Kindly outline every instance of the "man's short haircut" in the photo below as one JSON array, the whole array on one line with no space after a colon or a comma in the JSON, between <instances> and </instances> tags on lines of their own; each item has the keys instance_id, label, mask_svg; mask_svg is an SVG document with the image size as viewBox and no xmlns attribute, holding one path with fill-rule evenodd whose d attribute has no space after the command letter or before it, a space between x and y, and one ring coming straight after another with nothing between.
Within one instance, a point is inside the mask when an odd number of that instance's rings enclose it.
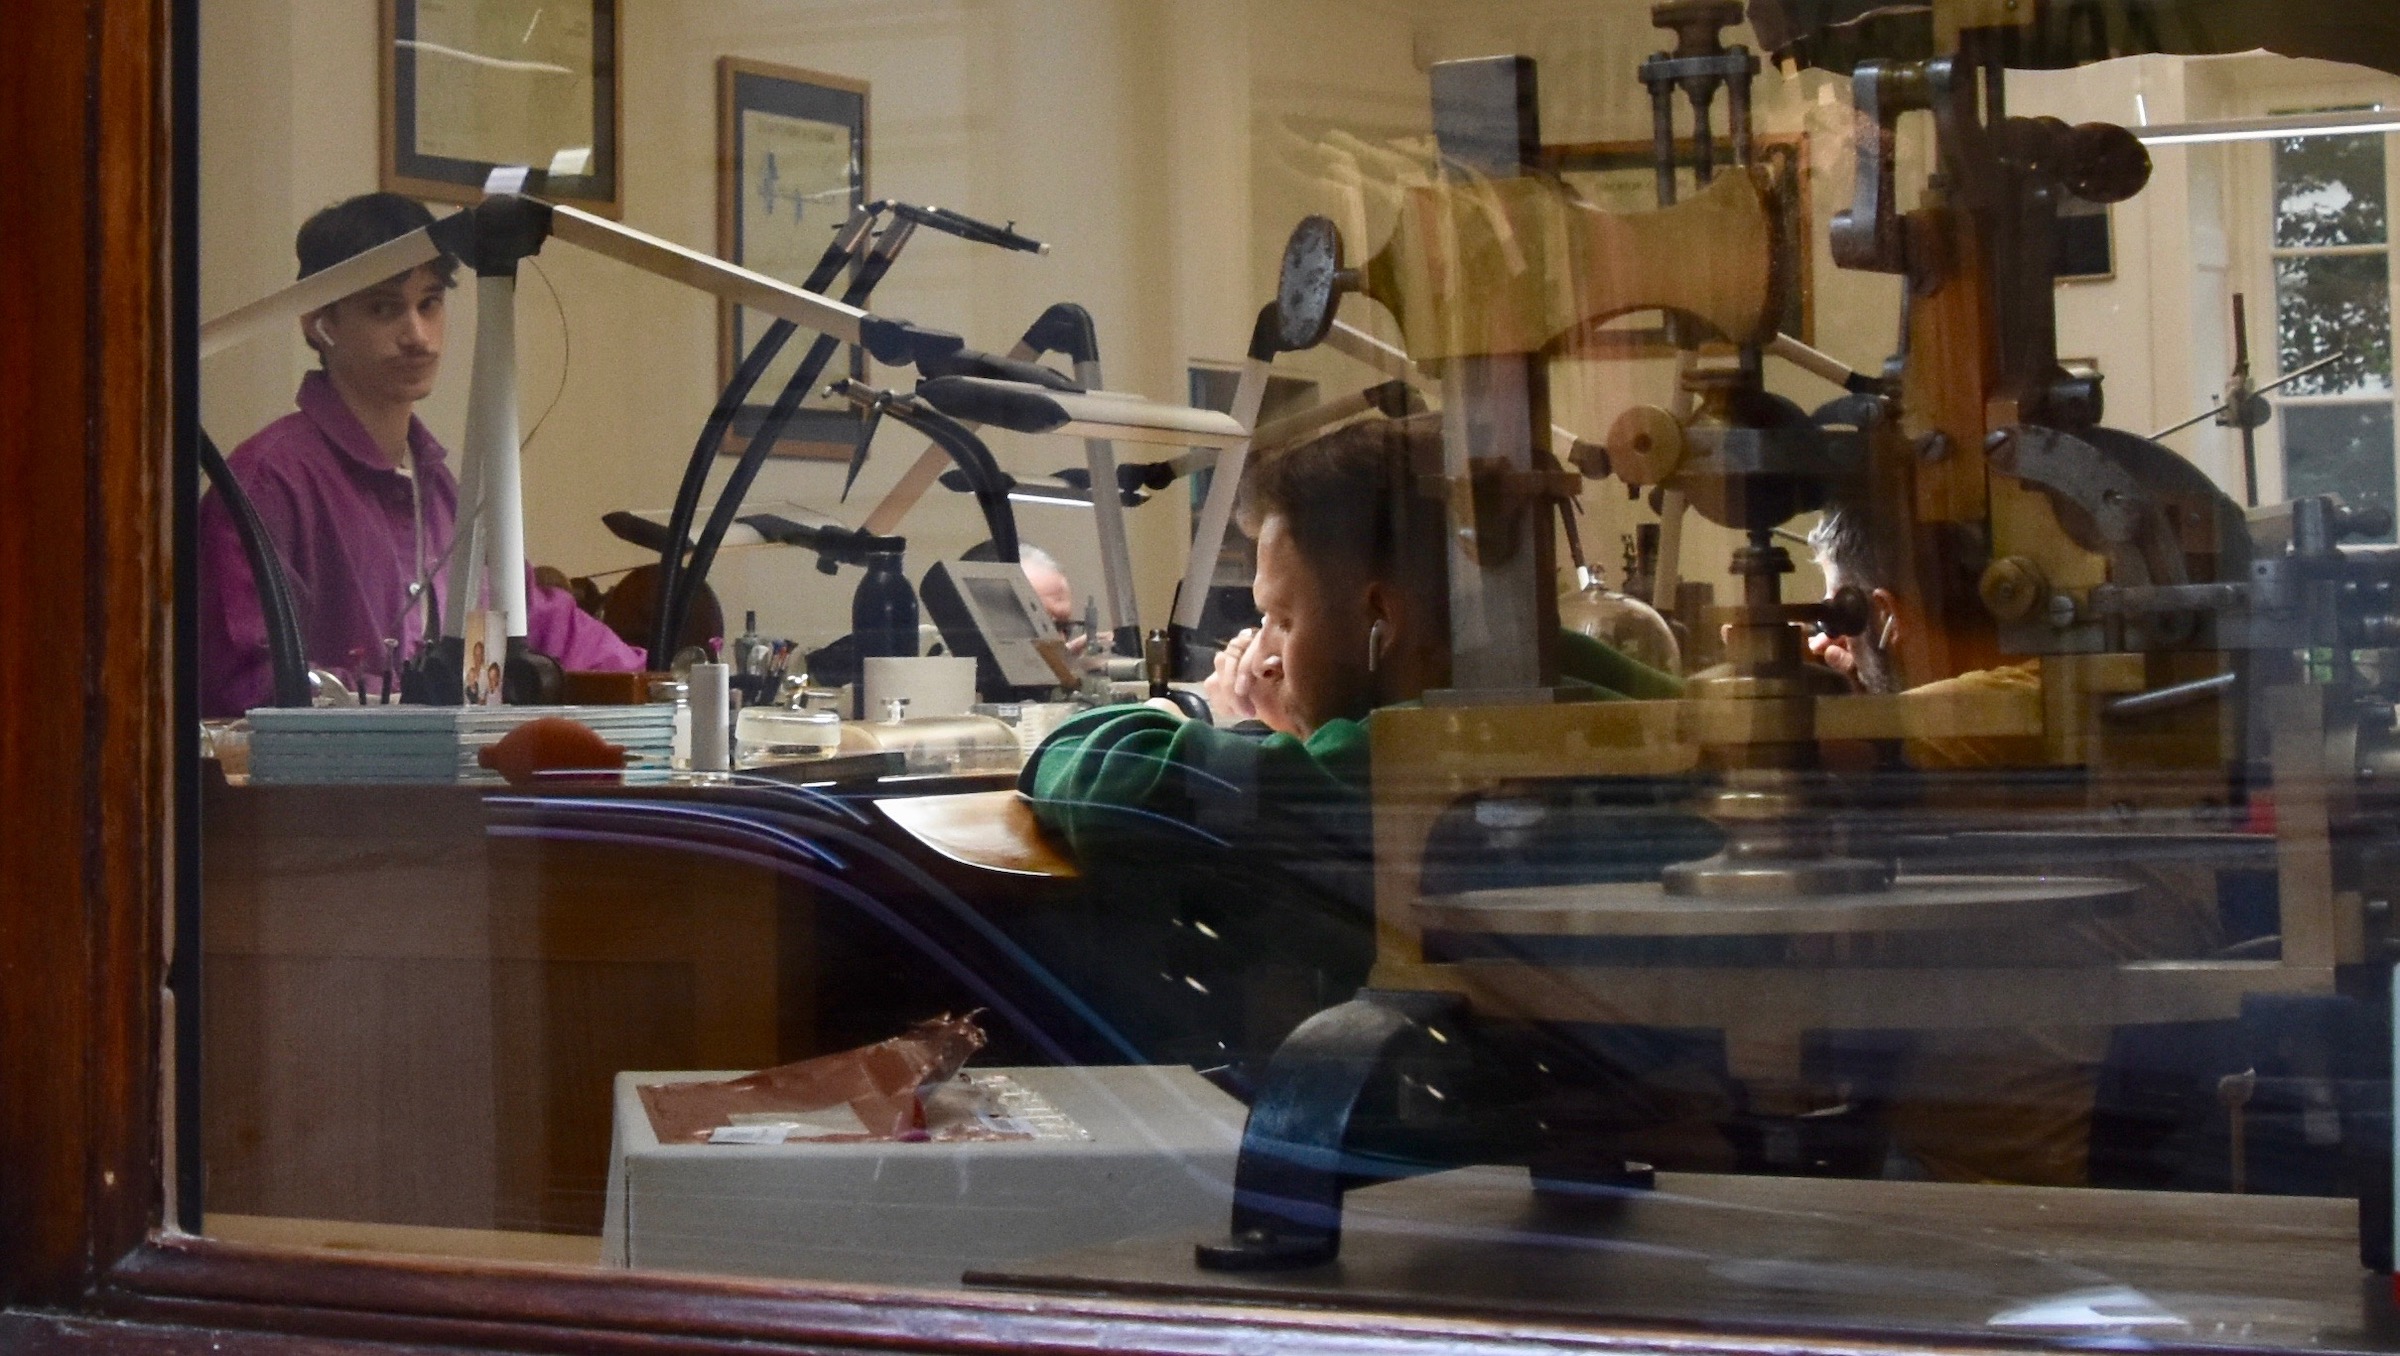
<instances>
[{"instance_id":1,"label":"man's short haircut","mask_svg":"<svg viewBox=\"0 0 2400 1356\"><path fill-rule=\"evenodd\" d=\"M294 241L301 278L309 277L371 248L435 223L431 211L415 200L388 191L358 195L320 210L303 222ZM446 252L429 263L445 287L454 286L459 260Z\"/></svg>"},{"instance_id":2,"label":"man's short haircut","mask_svg":"<svg viewBox=\"0 0 2400 1356\"><path fill-rule=\"evenodd\" d=\"M1445 597L1445 504L1440 497L1420 492L1420 477L1440 471L1443 428L1438 414L1420 414L1397 420L1372 418L1348 424L1306 442L1261 454L1247 469L1239 513L1240 525L1254 538L1267 517L1282 518L1298 552L1316 569L1352 567L1426 595L1427 601Z\"/></svg>"}]
</instances>

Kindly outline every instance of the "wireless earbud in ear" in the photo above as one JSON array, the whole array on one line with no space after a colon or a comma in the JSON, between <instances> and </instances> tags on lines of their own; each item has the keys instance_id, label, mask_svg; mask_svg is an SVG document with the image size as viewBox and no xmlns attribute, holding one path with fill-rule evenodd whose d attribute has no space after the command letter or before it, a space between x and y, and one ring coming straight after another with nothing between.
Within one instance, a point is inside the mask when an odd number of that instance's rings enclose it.
<instances>
[{"instance_id":1,"label":"wireless earbud in ear","mask_svg":"<svg viewBox=\"0 0 2400 1356\"><path fill-rule=\"evenodd\" d=\"M323 327L322 316L311 319L310 326L311 331L324 349L330 350L337 347Z\"/></svg>"}]
</instances>

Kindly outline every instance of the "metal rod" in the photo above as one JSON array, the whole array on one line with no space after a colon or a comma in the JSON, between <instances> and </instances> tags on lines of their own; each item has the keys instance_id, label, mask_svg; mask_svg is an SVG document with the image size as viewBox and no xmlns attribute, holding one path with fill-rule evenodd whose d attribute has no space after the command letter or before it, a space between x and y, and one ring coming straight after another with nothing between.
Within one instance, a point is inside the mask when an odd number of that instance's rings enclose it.
<instances>
[{"instance_id":1,"label":"metal rod","mask_svg":"<svg viewBox=\"0 0 2400 1356\"><path fill-rule=\"evenodd\" d=\"M1656 200L1660 207L1673 206L1677 199L1675 141L1673 130L1673 84L1663 80L1652 85L1654 162L1656 175Z\"/></svg>"},{"instance_id":2,"label":"metal rod","mask_svg":"<svg viewBox=\"0 0 2400 1356\"><path fill-rule=\"evenodd\" d=\"M468 613L476 608L483 587L489 587L493 607L503 613L506 637L527 637L515 332L515 278L508 275L487 275L476 278L477 326L470 379L466 428L459 479L474 502L461 505L461 519L472 524L471 540L451 558L443 635L463 639Z\"/></svg>"},{"instance_id":3,"label":"metal rod","mask_svg":"<svg viewBox=\"0 0 2400 1356\"><path fill-rule=\"evenodd\" d=\"M1715 170L1714 159L1712 110L1714 86L1713 81L1703 83L1698 91L1687 90L1693 112L1694 167L1697 184L1704 189L1712 182Z\"/></svg>"},{"instance_id":4,"label":"metal rod","mask_svg":"<svg viewBox=\"0 0 2400 1356\"><path fill-rule=\"evenodd\" d=\"M2103 706L2104 715L2113 719L2133 719L2199 703L2232 689L2238 680L2236 672L2228 671L2204 678L2174 684L2112 699Z\"/></svg>"},{"instance_id":5,"label":"metal rod","mask_svg":"<svg viewBox=\"0 0 2400 1356\"><path fill-rule=\"evenodd\" d=\"M1175 602L1172 624L1189 633L1201 623L1207 596L1230 520L1250 445L1247 439L1226 448L1218 460L1194 535L1184 580ZM1266 393L1271 359L1253 356L1245 361L1236 389L1232 418L1245 429L1254 429Z\"/></svg>"},{"instance_id":6,"label":"metal rod","mask_svg":"<svg viewBox=\"0 0 2400 1356\"><path fill-rule=\"evenodd\" d=\"M793 321L802 327L852 343L859 343L866 311L567 206L553 206L552 235L558 239L733 302Z\"/></svg>"},{"instance_id":7,"label":"metal rod","mask_svg":"<svg viewBox=\"0 0 2400 1356\"><path fill-rule=\"evenodd\" d=\"M1751 74L1745 70L1728 77L1728 114L1734 164L1747 167L1753 161L1753 134L1750 102L1751 88Z\"/></svg>"},{"instance_id":8,"label":"metal rod","mask_svg":"<svg viewBox=\"0 0 2400 1356\"><path fill-rule=\"evenodd\" d=\"M1251 443L1254 448L1270 448L1293 442L1377 407L1373 391L1353 391L1298 412L1261 425L1252 434Z\"/></svg>"},{"instance_id":9,"label":"metal rod","mask_svg":"<svg viewBox=\"0 0 2400 1356\"><path fill-rule=\"evenodd\" d=\"M2241 451L2244 477L2245 507L2255 509L2259 503L2255 429L2245 421L2237 421L2241 439Z\"/></svg>"},{"instance_id":10,"label":"metal rod","mask_svg":"<svg viewBox=\"0 0 2400 1356\"><path fill-rule=\"evenodd\" d=\"M1105 438L1086 438L1085 448L1095 526L1099 541L1109 629L1113 632L1139 627L1139 612L1113 440ZM1104 389L1100 363L1096 358L1075 364L1077 381L1091 391Z\"/></svg>"},{"instance_id":11,"label":"metal rod","mask_svg":"<svg viewBox=\"0 0 2400 1356\"><path fill-rule=\"evenodd\" d=\"M2258 486L2255 433L2249 417L2248 402L2251 395L2249 374L2250 367L2244 294L2237 291L2232 295L2233 329L2235 364L2225 403L2240 434L2246 509L2258 506Z\"/></svg>"},{"instance_id":12,"label":"metal rod","mask_svg":"<svg viewBox=\"0 0 2400 1356\"><path fill-rule=\"evenodd\" d=\"M1324 342L1328 346L1396 379L1421 381L1423 377L1405 351L1341 320L1333 321Z\"/></svg>"},{"instance_id":13,"label":"metal rod","mask_svg":"<svg viewBox=\"0 0 2400 1356\"><path fill-rule=\"evenodd\" d=\"M872 535L891 535L905 516L934 484L950 460L942 448L930 442L866 518L861 530ZM1005 355L1013 361L1031 361L1040 354L1031 342L1021 340Z\"/></svg>"},{"instance_id":14,"label":"metal rod","mask_svg":"<svg viewBox=\"0 0 2400 1356\"><path fill-rule=\"evenodd\" d=\"M1403 350L1341 320L1334 320L1328 332L1324 345L1394 378L1422 386L1427 379ZM1573 449L1584 440L1562 425L1553 422L1550 427L1552 452L1562 463L1569 462ZM1262 446L1280 431L1276 424L1259 431ZM1305 414L1289 418L1305 418Z\"/></svg>"},{"instance_id":15,"label":"metal rod","mask_svg":"<svg viewBox=\"0 0 2400 1356\"><path fill-rule=\"evenodd\" d=\"M2291 372L2273 382L2255 389L2251 394L2263 396L2347 356L2346 349L2337 349L2332 353ZM2155 441L2200 423L2224 412L2227 407L2220 403L2192 417L2151 435L2150 440Z\"/></svg>"},{"instance_id":16,"label":"metal rod","mask_svg":"<svg viewBox=\"0 0 2400 1356\"><path fill-rule=\"evenodd\" d=\"M1766 353L1780 358L1835 385L1849 389L1860 374L1829 354L1806 344L1787 334L1778 333L1763 347Z\"/></svg>"}]
</instances>

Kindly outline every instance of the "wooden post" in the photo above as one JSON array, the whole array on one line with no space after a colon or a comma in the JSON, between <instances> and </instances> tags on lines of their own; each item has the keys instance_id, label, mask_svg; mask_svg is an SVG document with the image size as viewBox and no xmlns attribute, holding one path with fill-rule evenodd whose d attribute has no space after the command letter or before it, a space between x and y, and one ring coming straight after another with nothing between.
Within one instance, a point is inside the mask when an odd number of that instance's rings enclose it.
<instances>
[{"instance_id":1,"label":"wooden post","mask_svg":"<svg viewBox=\"0 0 2400 1356\"><path fill-rule=\"evenodd\" d=\"M1546 358L1538 354L1494 354L1450 359L1443 364L1444 422L1443 470L1450 483L1449 578L1454 690L1522 696L1557 685L1555 551L1547 500L1530 496L1509 511L1511 530L1490 535L1514 540L1486 541L1486 530L1501 520L1495 505L1479 503L1473 475L1478 468L1525 475L1534 469L1536 448L1547 446L1550 421ZM1530 173L1541 157L1535 65L1529 57L1506 56L1435 63L1431 73L1434 133L1447 173L1503 179ZM1496 477L1481 493L1500 493Z\"/></svg>"}]
</instances>

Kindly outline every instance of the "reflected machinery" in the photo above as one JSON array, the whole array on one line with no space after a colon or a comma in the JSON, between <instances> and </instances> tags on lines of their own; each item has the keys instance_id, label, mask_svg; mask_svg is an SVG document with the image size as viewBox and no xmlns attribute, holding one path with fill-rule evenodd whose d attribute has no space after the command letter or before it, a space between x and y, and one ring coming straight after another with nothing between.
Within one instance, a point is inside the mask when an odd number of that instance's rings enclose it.
<instances>
[{"instance_id":1,"label":"reflected machinery","mask_svg":"<svg viewBox=\"0 0 2400 1356\"><path fill-rule=\"evenodd\" d=\"M2104 424L2099 378L2062 367L2055 348L2052 247L2062 202L2122 202L2148 183L2149 154L2126 128L2008 114L2002 71L2112 56L2105 22L2081 52L2045 50L2044 6L1946 1L1857 25L1761 2L1746 17L1771 51L1848 69L1856 119L1854 186L1830 227L1835 264L1901 279L1897 353L1814 413L1766 389L1764 360L1795 356L1821 376L1846 376L1775 329L1796 270L1782 225L1799 200L1789 165L1752 154L1750 96L1759 58L1720 35L1746 15L1726 0L1677 0L1652 11L1675 44L1641 64L1656 127L1657 211L1602 212L1543 169L1533 62L1519 56L1436 63L1430 77L1441 178L1405 192L1391 238L1361 263L1322 217L1293 232L1260 349L1302 350L1335 335L1352 293L1389 311L1413 367L1440 382L1445 466L1418 489L1447 501L1454 686L1374 721L1375 964L1369 990L1302 1023L1269 1063L1246 1130L1230 1237L1198 1249L1211 1269L1297 1267L1335 1256L1347 1189L1466 1163L1528 1163L1538 1188L1640 1189L1663 1110L1591 1045L1612 1029L1719 1033L1739 1131L1719 1141L1748 1170L1875 1172L1881 1155L1845 1168L1805 1146L1847 1117L1824 1052L1830 1034L1895 1046L1902 1033L2216 1022L2279 1029L2317 1085L2337 1185L2362 1197L2362 1260L2390 1269L2389 861L2395 837L2400 550L2363 544L2392 525L2323 495L2247 511L2173 451ZM1729 562L1740 600L1702 621L1724 625L1728 654L1673 702L1578 702L1558 681L1551 519L1581 472L1679 500L1744 538ZM2008 675L1916 693L1859 693L1808 658L1804 628L1856 636L1877 611L1855 588L1821 600L1787 600L1778 527L1835 499L1872 505L1882 567L1912 624L1891 637L1906 675ZM1681 354L1675 405L1618 411L1604 444L1552 455L1546 364L1578 336L1617 316L1658 310ZM2249 945L2176 957L2054 945L2154 909L2117 864L2149 853L2272 887L2278 921ZM1636 878L1584 871L1607 837L1574 831L1576 809L1610 786L1675 787L1722 835L1721 851ZM1934 170L1921 187L1900 182L1896 141L1909 113L1931 119ZM1900 746L1977 749L1971 771L1906 768ZM1926 60L1857 59L1878 32L1906 32Z\"/></svg>"}]
</instances>

